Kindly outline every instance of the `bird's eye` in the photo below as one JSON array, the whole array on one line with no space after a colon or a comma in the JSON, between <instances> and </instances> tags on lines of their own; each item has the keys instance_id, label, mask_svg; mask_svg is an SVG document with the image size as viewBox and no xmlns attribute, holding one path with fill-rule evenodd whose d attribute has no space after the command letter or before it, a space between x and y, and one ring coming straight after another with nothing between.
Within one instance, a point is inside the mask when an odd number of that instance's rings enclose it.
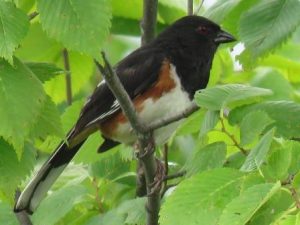
<instances>
[{"instance_id":1,"label":"bird's eye","mask_svg":"<svg viewBox=\"0 0 300 225\"><path fill-rule=\"evenodd\" d=\"M201 34L205 34L204 35L208 34L209 31L207 27L205 26L200 26L197 28L197 32Z\"/></svg>"}]
</instances>

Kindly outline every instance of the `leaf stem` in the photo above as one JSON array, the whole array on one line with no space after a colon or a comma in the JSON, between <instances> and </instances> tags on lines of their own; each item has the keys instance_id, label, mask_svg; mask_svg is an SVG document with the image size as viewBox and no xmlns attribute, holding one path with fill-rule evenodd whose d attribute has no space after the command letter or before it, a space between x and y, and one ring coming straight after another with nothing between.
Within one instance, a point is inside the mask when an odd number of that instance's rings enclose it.
<instances>
[{"instance_id":1,"label":"leaf stem","mask_svg":"<svg viewBox=\"0 0 300 225\"><path fill-rule=\"evenodd\" d=\"M69 56L68 52L66 48L64 48L62 53L63 55L63 57L65 72L66 90L67 104L70 105L72 104L72 88L71 73L69 60Z\"/></svg>"}]
</instances>

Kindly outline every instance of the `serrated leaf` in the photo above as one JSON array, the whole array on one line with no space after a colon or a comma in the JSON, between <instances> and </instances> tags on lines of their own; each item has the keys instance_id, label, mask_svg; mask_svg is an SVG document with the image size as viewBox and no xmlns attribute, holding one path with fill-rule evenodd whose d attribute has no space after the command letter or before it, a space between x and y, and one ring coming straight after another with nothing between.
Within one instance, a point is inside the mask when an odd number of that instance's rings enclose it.
<instances>
[{"instance_id":1,"label":"serrated leaf","mask_svg":"<svg viewBox=\"0 0 300 225\"><path fill-rule=\"evenodd\" d=\"M261 110L267 112L270 118L274 120L274 126L277 126L276 133L277 136L282 136L286 138L295 138L300 137L299 127L300 121L300 104L290 101L268 101L266 102L260 103L242 107L237 108L231 111L229 115L229 120L231 124L235 124L240 122L245 115L249 112L257 110Z\"/></svg>"},{"instance_id":2,"label":"serrated leaf","mask_svg":"<svg viewBox=\"0 0 300 225\"><path fill-rule=\"evenodd\" d=\"M198 106L206 108L213 111L220 110L226 107L235 106L235 107L239 105L248 104L254 101L258 101L262 96L267 96L272 94L271 90L261 88L246 86L247 85L231 84L222 85L209 88L196 92L195 97L196 102Z\"/></svg>"},{"instance_id":3,"label":"serrated leaf","mask_svg":"<svg viewBox=\"0 0 300 225\"><path fill-rule=\"evenodd\" d=\"M245 43L247 49L251 51L253 57L255 58L268 52L283 43L292 33L300 23L300 2L297 0L272 0L270 1L262 1L258 4L253 7L242 15L240 23L240 36L241 40Z\"/></svg>"},{"instance_id":4,"label":"serrated leaf","mask_svg":"<svg viewBox=\"0 0 300 225\"><path fill-rule=\"evenodd\" d=\"M60 118L60 114L56 106L50 98L51 97L47 96L45 101L44 102L41 110L32 127L30 132L30 136L33 137L45 138L49 135L54 135L58 137L63 138L64 137L64 133L62 128L62 124Z\"/></svg>"},{"instance_id":5,"label":"serrated leaf","mask_svg":"<svg viewBox=\"0 0 300 225\"><path fill-rule=\"evenodd\" d=\"M217 142L210 144L196 150L196 151L191 158L191 160L187 162L185 167L187 171L187 176L190 176L199 172L216 168L222 167L225 161L226 157L226 144L223 142Z\"/></svg>"},{"instance_id":6,"label":"serrated leaf","mask_svg":"<svg viewBox=\"0 0 300 225\"><path fill-rule=\"evenodd\" d=\"M222 212L222 209L234 198L239 194L241 183L244 177L243 173L236 170L223 168L221 169L217 169L200 173L192 177L181 182L166 200L162 207L160 214L160 223L166 225L182 224L197 225L197 224L214 225L217 223L218 219Z\"/></svg>"},{"instance_id":7,"label":"serrated leaf","mask_svg":"<svg viewBox=\"0 0 300 225\"><path fill-rule=\"evenodd\" d=\"M241 122L240 126L241 134L240 132L241 140L241 145L244 146L251 143L254 139L260 135L267 126L273 122L266 112L262 111L252 111L246 115Z\"/></svg>"},{"instance_id":8,"label":"serrated leaf","mask_svg":"<svg viewBox=\"0 0 300 225\"><path fill-rule=\"evenodd\" d=\"M46 96L41 83L29 69L21 62L15 58L14 63L14 67L9 64L5 61L0 59L0 68L1 66L0 75L0 120L1 118L0 134L3 138L13 145L16 150L19 157L21 156L25 138L26 138L30 131L31 127L34 123L41 110Z\"/></svg>"},{"instance_id":9,"label":"serrated leaf","mask_svg":"<svg viewBox=\"0 0 300 225\"><path fill-rule=\"evenodd\" d=\"M208 110L205 115L203 120L200 132L200 136L204 136L206 133L210 131L216 126L220 116L220 112L218 111L214 111Z\"/></svg>"},{"instance_id":10,"label":"serrated leaf","mask_svg":"<svg viewBox=\"0 0 300 225\"><path fill-rule=\"evenodd\" d=\"M292 158L292 151L291 146L286 146L276 150L272 153L268 159L267 164L262 169L264 170L262 170L265 175L265 177L270 178L276 181L277 180L285 180L288 176L288 170L290 166Z\"/></svg>"},{"instance_id":11,"label":"serrated leaf","mask_svg":"<svg viewBox=\"0 0 300 225\"><path fill-rule=\"evenodd\" d=\"M260 140L257 144L251 151L249 155L247 156L246 160L242 166L240 170L243 171L248 172L253 171L260 167L261 165L265 160L267 154L270 148L270 147L274 133L274 129L273 129L269 131L260 139Z\"/></svg>"},{"instance_id":12,"label":"serrated leaf","mask_svg":"<svg viewBox=\"0 0 300 225\"><path fill-rule=\"evenodd\" d=\"M245 191L239 196L231 201L224 209L219 221L218 225L243 225L247 223L251 219L255 212L261 208L263 204L265 204L274 194L280 190L280 184L279 182L275 184L259 184L249 188Z\"/></svg>"},{"instance_id":13,"label":"serrated leaf","mask_svg":"<svg viewBox=\"0 0 300 225\"><path fill-rule=\"evenodd\" d=\"M2 192L6 195L6 198L12 202L14 198L14 194L17 187L21 182L21 181L25 179L27 175L29 175L34 166L35 162L35 149L31 145L27 143L25 144L23 154L19 160L14 150L11 145L10 145L2 139L0 137L0 175L1 173L0 180L0 188Z\"/></svg>"},{"instance_id":14,"label":"serrated leaf","mask_svg":"<svg viewBox=\"0 0 300 225\"><path fill-rule=\"evenodd\" d=\"M15 6L13 3L9 2L0 1L0 57L3 57L11 63L9 64L13 64L13 53L27 33L29 28L29 21L27 16L24 12L17 8Z\"/></svg>"},{"instance_id":15,"label":"serrated leaf","mask_svg":"<svg viewBox=\"0 0 300 225\"><path fill-rule=\"evenodd\" d=\"M43 28L47 32L49 36L63 43L67 48L87 54L95 58L99 58L99 54L101 46L106 38L108 34L110 26L111 10L111 4L109 0L92 0L88 1L74 0L54 0L50 1L46 0L39 0L37 6L40 14L40 18Z\"/></svg>"},{"instance_id":16,"label":"serrated leaf","mask_svg":"<svg viewBox=\"0 0 300 225\"><path fill-rule=\"evenodd\" d=\"M54 192L50 195L43 201L41 203L34 214L31 218L35 225L42 225L49 224L47 225L55 224L69 212L78 202L82 201L83 196L87 194L87 190L85 187L78 185L74 185L70 186L67 186L58 190Z\"/></svg>"},{"instance_id":17,"label":"serrated leaf","mask_svg":"<svg viewBox=\"0 0 300 225\"><path fill-rule=\"evenodd\" d=\"M40 81L44 83L46 81L50 80L55 77L64 73L64 70L60 68L59 69L56 65L49 63L30 62L24 64L38 77Z\"/></svg>"}]
</instances>

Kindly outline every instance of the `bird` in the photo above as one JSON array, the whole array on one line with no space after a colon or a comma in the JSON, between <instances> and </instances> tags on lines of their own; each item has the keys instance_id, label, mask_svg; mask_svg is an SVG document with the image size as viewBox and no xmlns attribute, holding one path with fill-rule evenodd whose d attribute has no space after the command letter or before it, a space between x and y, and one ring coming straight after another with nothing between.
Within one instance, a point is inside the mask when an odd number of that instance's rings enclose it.
<instances>
[{"instance_id":1,"label":"bird","mask_svg":"<svg viewBox=\"0 0 300 225\"><path fill-rule=\"evenodd\" d=\"M231 34L221 29L219 25L204 17L193 15L182 17L169 26L150 42L134 51L124 58L113 67L114 71L130 97L141 121L146 124L156 120L168 118L183 111L192 105L195 92L206 87L208 82L213 59L219 44L232 42L236 40ZM66 136L66 140L62 141L27 185L17 200L14 208L15 212L25 211L30 214L34 212L53 184L87 139L90 134L100 131L104 141L97 152L104 152L122 143L129 145L134 144L137 139L126 116L122 111L118 102L106 83L102 81L97 86L83 107L76 123ZM180 120L153 131L153 138L156 145L164 144L183 120Z\"/></svg>"}]
</instances>

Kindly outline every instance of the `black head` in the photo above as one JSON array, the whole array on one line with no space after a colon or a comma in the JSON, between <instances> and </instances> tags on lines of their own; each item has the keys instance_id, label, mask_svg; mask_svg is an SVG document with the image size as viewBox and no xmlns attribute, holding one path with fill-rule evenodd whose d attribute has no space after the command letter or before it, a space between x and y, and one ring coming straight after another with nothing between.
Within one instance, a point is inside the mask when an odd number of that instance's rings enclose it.
<instances>
[{"instance_id":1,"label":"black head","mask_svg":"<svg viewBox=\"0 0 300 225\"><path fill-rule=\"evenodd\" d=\"M198 16L187 16L178 20L174 23L158 36L158 39L164 40L165 39L171 39L180 41L184 45L197 45L197 43L202 44L208 45L212 47L216 47L222 43L226 43L235 41L235 38L230 34L222 30L219 25L211 21L206 18Z\"/></svg>"}]
</instances>

